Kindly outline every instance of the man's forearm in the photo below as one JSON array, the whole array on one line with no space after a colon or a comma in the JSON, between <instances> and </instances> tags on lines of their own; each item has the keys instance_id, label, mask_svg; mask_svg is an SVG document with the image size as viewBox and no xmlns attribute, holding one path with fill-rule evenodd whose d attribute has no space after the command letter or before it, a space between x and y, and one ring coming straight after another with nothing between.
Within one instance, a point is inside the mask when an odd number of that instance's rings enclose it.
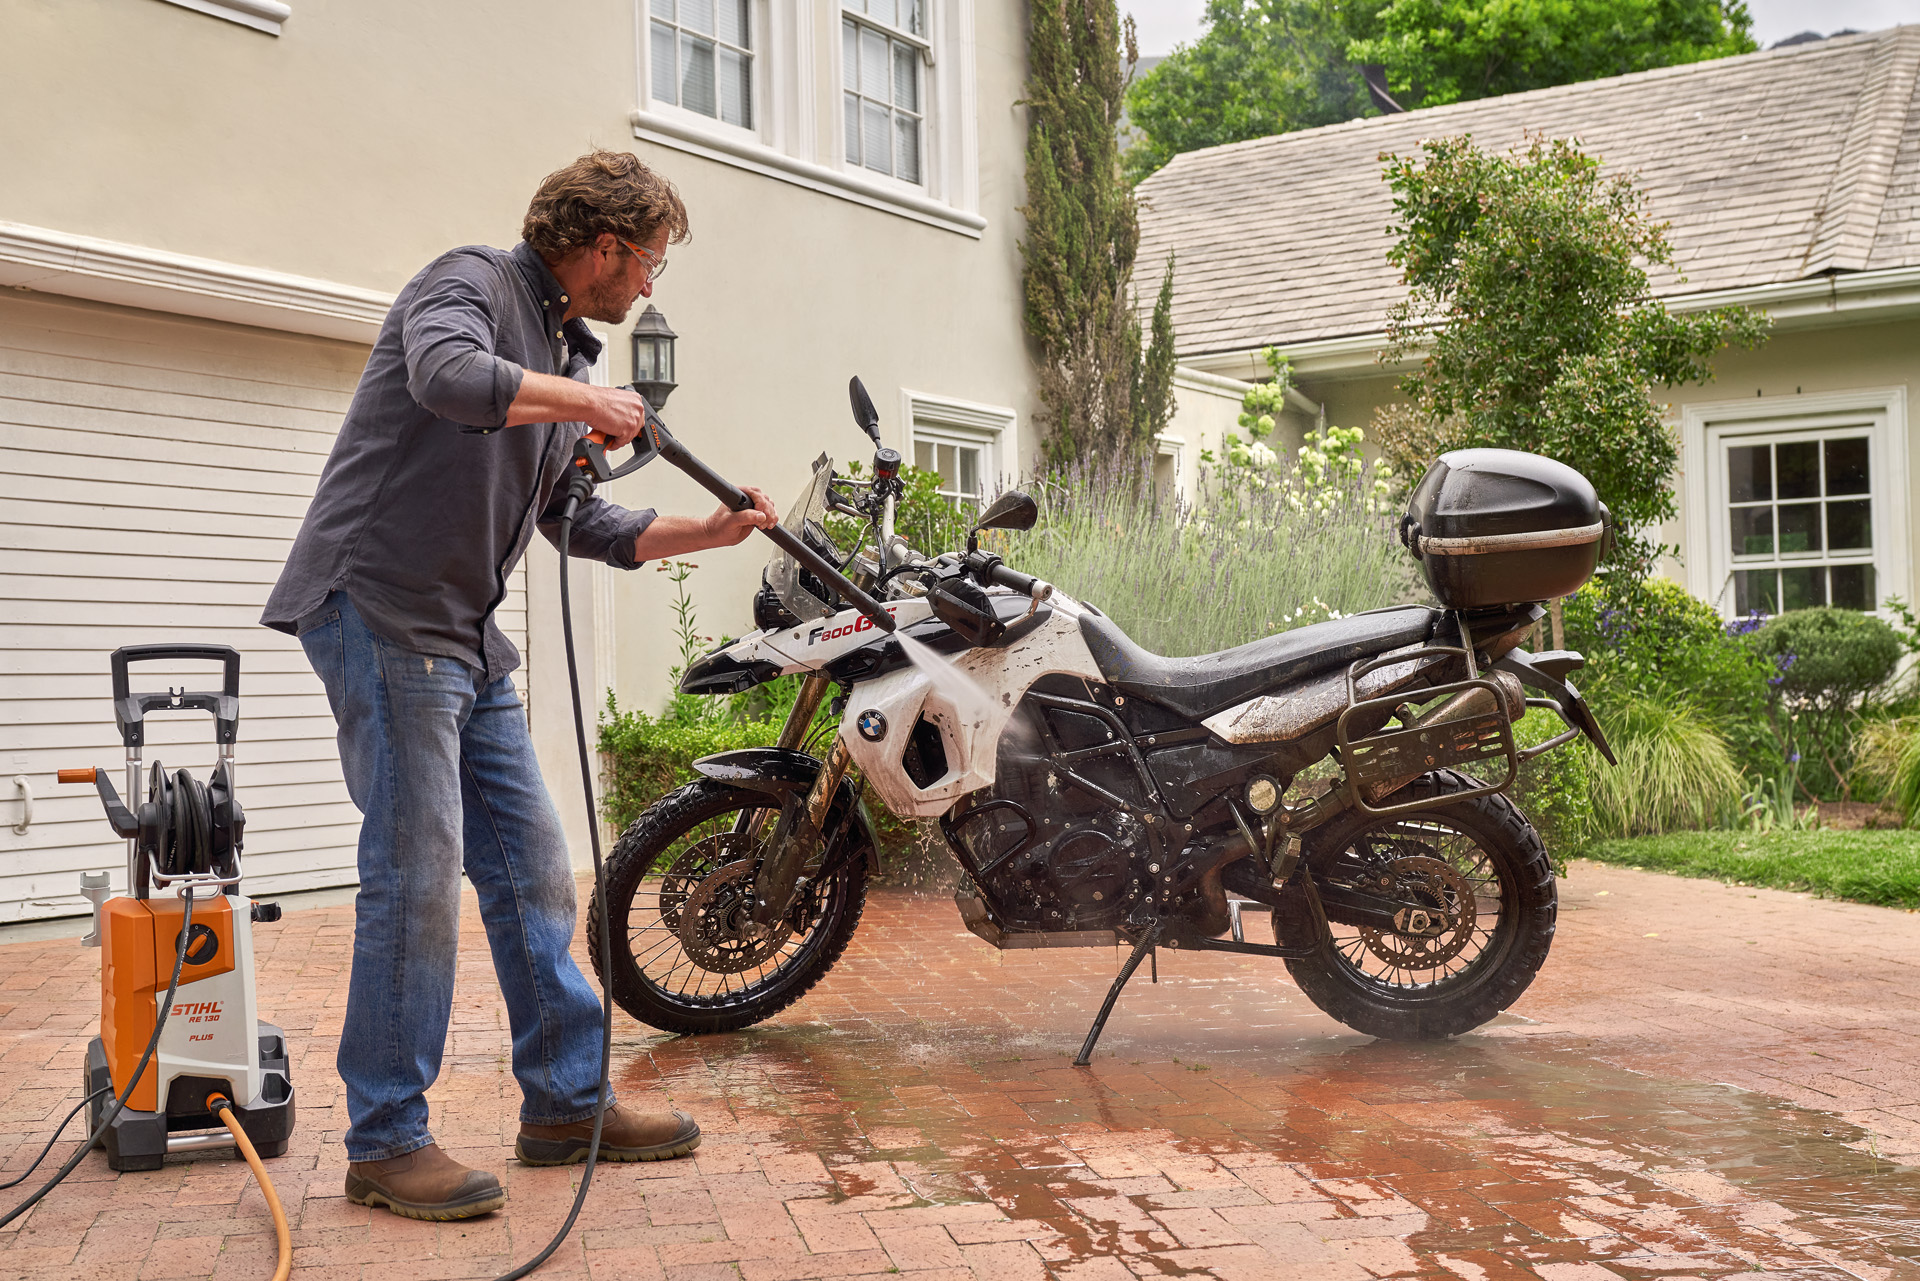
<instances>
[{"instance_id":1,"label":"man's forearm","mask_svg":"<svg viewBox=\"0 0 1920 1281\"><path fill-rule=\"evenodd\" d=\"M572 379L528 370L523 376L520 388L509 406L505 426L512 426L546 422L589 421L589 413L596 403L596 388Z\"/></svg>"},{"instance_id":2,"label":"man's forearm","mask_svg":"<svg viewBox=\"0 0 1920 1281\"><path fill-rule=\"evenodd\" d=\"M721 544L707 520L682 516L660 515L653 520L635 541L635 562L666 559L692 552L706 550Z\"/></svg>"}]
</instances>

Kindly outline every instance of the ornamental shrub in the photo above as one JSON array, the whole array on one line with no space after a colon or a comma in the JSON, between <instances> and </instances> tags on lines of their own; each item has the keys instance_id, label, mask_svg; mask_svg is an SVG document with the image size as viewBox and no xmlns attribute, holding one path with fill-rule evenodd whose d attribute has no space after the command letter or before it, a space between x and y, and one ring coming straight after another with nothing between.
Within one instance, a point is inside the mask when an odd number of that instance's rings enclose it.
<instances>
[{"instance_id":1,"label":"ornamental shrub","mask_svg":"<svg viewBox=\"0 0 1920 1281\"><path fill-rule=\"evenodd\" d=\"M1906 649L1899 634L1882 620L1854 610L1826 607L1782 613L1752 630L1748 644L1770 664L1768 714L1775 735L1795 769L1796 782L1809 799L1852 799L1850 778L1852 747L1862 704L1891 681Z\"/></svg>"}]
</instances>

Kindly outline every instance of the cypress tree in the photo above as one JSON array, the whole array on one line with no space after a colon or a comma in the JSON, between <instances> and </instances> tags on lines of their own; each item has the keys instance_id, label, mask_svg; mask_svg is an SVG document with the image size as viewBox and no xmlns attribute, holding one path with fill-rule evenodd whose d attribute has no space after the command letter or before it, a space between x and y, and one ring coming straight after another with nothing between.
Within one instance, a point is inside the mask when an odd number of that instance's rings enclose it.
<instances>
[{"instance_id":1,"label":"cypress tree","mask_svg":"<svg viewBox=\"0 0 1920 1281\"><path fill-rule=\"evenodd\" d=\"M1168 420L1172 405L1173 341L1171 312L1173 260L1169 258L1151 323L1153 346L1143 351L1142 328L1130 285L1139 234L1134 198L1120 171L1117 127L1127 83L1121 60L1121 29L1114 0L1032 0L1028 110L1026 237L1022 244L1026 327L1038 350L1043 426L1049 430L1046 451L1052 461L1143 452ZM1125 30L1129 68L1135 60L1130 19Z\"/></svg>"}]
</instances>

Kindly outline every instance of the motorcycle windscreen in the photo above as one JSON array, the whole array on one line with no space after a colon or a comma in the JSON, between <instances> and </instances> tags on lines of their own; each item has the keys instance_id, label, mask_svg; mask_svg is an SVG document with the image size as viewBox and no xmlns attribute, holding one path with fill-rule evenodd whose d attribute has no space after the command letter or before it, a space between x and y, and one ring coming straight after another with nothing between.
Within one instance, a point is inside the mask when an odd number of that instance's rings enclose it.
<instances>
[{"instance_id":1,"label":"motorcycle windscreen","mask_svg":"<svg viewBox=\"0 0 1920 1281\"><path fill-rule=\"evenodd\" d=\"M804 622L820 620L834 612L832 606L804 584L815 582L810 574L803 580L800 565L784 551L778 551L767 566L766 580L783 606L794 616ZM818 523L827 511L827 495L833 472L832 460L824 453L812 464L812 476L796 501L787 508L781 524L791 532L804 540L808 522Z\"/></svg>"}]
</instances>

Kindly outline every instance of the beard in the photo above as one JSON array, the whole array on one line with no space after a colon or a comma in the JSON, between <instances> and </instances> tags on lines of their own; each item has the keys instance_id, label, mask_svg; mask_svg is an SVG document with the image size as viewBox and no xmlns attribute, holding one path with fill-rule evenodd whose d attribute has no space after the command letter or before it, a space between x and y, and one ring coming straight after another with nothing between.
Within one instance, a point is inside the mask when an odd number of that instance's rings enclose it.
<instances>
[{"instance_id":1,"label":"beard","mask_svg":"<svg viewBox=\"0 0 1920 1281\"><path fill-rule=\"evenodd\" d=\"M629 290L622 284L612 279L602 279L594 284L583 296L579 314L582 318L617 325L625 321L639 295L638 290Z\"/></svg>"}]
</instances>

